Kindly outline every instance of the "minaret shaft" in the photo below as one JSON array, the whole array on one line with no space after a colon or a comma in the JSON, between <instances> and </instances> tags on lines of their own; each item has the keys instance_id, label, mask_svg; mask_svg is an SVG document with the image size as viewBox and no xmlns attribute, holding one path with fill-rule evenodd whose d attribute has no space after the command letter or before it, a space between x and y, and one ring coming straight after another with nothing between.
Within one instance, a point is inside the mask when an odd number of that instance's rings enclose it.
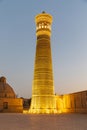
<instances>
[{"instance_id":1,"label":"minaret shaft","mask_svg":"<svg viewBox=\"0 0 87 130\"><path fill-rule=\"evenodd\" d=\"M35 61L34 70L34 76L32 90L32 100L31 104L30 113L55 113L56 109L56 106L54 92L54 86L52 66L51 47L50 37L51 33L51 30L52 16L48 14L44 13L37 15L35 20L36 22L36 34L37 38L36 49Z\"/></svg>"},{"instance_id":2,"label":"minaret shaft","mask_svg":"<svg viewBox=\"0 0 87 130\"><path fill-rule=\"evenodd\" d=\"M53 80L52 65L51 54L50 39L48 36L46 39L44 35L42 36L41 37L37 39L36 51L35 64L34 73L33 88L33 95L50 95L54 94L53 87Z\"/></svg>"}]
</instances>

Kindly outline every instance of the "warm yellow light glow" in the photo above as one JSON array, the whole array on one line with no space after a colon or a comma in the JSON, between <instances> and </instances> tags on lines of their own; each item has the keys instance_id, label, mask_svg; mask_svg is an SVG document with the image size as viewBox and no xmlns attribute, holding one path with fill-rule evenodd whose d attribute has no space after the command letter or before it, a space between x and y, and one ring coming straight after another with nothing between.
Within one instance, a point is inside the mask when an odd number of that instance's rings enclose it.
<instances>
[{"instance_id":1,"label":"warm yellow light glow","mask_svg":"<svg viewBox=\"0 0 87 130\"><path fill-rule=\"evenodd\" d=\"M34 76L32 90L32 97L31 106L29 112L30 113L34 113L38 114L39 113L46 114L53 113L57 113L56 104L56 102L54 92L54 86L53 75L52 66L51 49L50 40L51 30L52 16L48 14L44 13L43 13L41 14L40 14L35 17L36 27L36 34L37 38L36 51L35 61L34 72Z\"/></svg>"},{"instance_id":2,"label":"warm yellow light glow","mask_svg":"<svg viewBox=\"0 0 87 130\"><path fill-rule=\"evenodd\" d=\"M63 106L63 112L68 113L66 112L70 112L71 105L70 100L70 95L66 94L68 95L64 95L63 98L63 104L64 108Z\"/></svg>"},{"instance_id":3,"label":"warm yellow light glow","mask_svg":"<svg viewBox=\"0 0 87 130\"><path fill-rule=\"evenodd\" d=\"M28 110L23 110L23 114L28 114L29 113Z\"/></svg>"},{"instance_id":4,"label":"warm yellow light glow","mask_svg":"<svg viewBox=\"0 0 87 130\"><path fill-rule=\"evenodd\" d=\"M62 113L63 111L63 97L61 96L55 96L56 98L56 105L58 113Z\"/></svg>"},{"instance_id":5,"label":"warm yellow light glow","mask_svg":"<svg viewBox=\"0 0 87 130\"><path fill-rule=\"evenodd\" d=\"M66 113L70 112L71 105L70 100L70 95L64 95L62 96L56 96L56 100L58 113Z\"/></svg>"},{"instance_id":6,"label":"warm yellow light glow","mask_svg":"<svg viewBox=\"0 0 87 130\"><path fill-rule=\"evenodd\" d=\"M47 35L50 36L51 34L51 28L52 20L52 16L46 13L41 13L43 14L40 14L35 17L36 27L36 35L39 36L45 34L43 35Z\"/></svg>"}]
</instances>

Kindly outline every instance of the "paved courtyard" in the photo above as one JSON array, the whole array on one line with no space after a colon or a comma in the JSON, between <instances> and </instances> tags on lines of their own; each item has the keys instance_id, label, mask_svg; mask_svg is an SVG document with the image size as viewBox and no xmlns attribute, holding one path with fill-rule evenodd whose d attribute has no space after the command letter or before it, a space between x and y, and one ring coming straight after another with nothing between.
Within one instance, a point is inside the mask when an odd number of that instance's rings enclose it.
<instances>
[{"instance_id":1,"label":"paved courtyard","mask_svg":"<svg viewBox=\"0 0 87 130\"><path fill-rule=\"evenodd\" d=\"M51 115L34 115L22 114L0 113L0 130L87 130L87 114L67 114Z\"/></svg>"}]
</instances>

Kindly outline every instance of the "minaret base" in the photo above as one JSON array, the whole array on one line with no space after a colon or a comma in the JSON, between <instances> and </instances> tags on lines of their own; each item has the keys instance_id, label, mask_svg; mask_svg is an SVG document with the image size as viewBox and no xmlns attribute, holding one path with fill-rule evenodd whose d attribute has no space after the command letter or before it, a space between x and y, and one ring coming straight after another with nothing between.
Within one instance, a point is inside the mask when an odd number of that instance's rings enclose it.
<instances>
[{"instance_id":1,"label":"minaret base","mask_svg":"<svg viewBox=\"0 0 87 130\"><path fill-rule=\"evenodd\" d=\"M42 96L33 96L32 99L31 107L30 108L29 113L34 114L54 114L58 113L56 107L56 101L55 103L56 99L55 101L55 95L50 95L44 96L40 95Z\"/></svg>"},{"instance_id":2,"label":"minaret base","mask_svg":"<svg viewBox=\"0 0 87 130\"><path fill-rule=\"evenodd\" d=\"M30 109L29 112L31 114L57 114L58 113L56 109Z\"/></svg>"}]
</instances>

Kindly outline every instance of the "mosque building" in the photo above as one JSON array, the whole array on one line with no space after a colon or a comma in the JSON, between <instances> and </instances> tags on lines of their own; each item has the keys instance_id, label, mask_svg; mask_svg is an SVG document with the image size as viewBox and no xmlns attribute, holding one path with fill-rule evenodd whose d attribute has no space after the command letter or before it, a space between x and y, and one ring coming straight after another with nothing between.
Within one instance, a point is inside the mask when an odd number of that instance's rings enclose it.
<instances>
[{"instance_id":1,"label":"mosque building","mask_svg":"<svg viewBox=\"0 0 87 130\"><path fill-rule=\"evenodd\" d=\"M17 98L15 93L12 87L6 82L6 78L4 77L0 77L0 112L11 112L22 113L23 111L23 102L21 98Z\"/></svg>"}]
</instances>

